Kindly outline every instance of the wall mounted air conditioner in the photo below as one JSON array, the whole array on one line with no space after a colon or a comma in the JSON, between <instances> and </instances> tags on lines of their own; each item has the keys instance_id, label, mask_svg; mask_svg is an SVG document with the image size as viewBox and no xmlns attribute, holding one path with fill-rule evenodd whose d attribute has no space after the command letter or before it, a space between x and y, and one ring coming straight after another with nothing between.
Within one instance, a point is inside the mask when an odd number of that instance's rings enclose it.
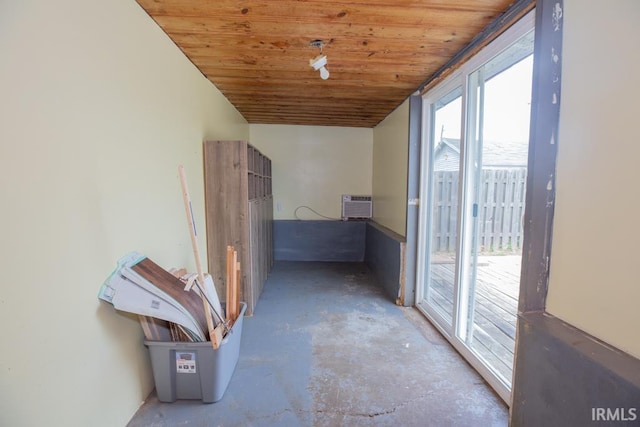
<instances>
[{"instance_id":1,"label":"wall mounted air conditioner","mask_svg":"<svg viewBox=\"0 0 640 427\"><path fill-rule=\"evenodd\" d=\"M342 195L342 220L370 218L372 217L372 196L352 195Z\"/></svg>"}]
</instances>

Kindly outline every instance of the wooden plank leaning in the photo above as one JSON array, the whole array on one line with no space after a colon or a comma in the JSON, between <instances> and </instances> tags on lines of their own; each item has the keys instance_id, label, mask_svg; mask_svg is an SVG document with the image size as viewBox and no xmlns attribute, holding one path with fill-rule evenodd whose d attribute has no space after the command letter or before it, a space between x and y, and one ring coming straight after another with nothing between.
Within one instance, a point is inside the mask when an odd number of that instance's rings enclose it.
<instances>
[{"instance_id":1,"label":"wooden plank leaning","mask_svg":"<svg viewBox=\"0 0 640 427\"><path fill-rule=\"evenodd\" d=\"M240 310L239 297L239 288L241 280L240 267L240 263L238 260L238 253L233 246L227 246L226 274L227 279L226 286L226 295L227 321L231 324L236 320L239 315Z\"/></svg>"},{"instance_id":2,"label":"wooden plank leaning","mask_svg":"<svg viewBox=\"0 0 640 427\"><path fill-rule=\"evenodd\" d=\"M199 283L204 286L205 280L198 248L196 232L191 202L187 185L186 177L184 169L181 164L178 169L181 183L186 214L189 225L192 247L194 253ZM224 325L222 321L215 327L210 307L204 292L199 292L201 296L211 342L214 349L218 349L222 340L222 333Z\"/></svg>"},{"instance_id":3,"label":"wooden plank leaning","mask_svg":"<svg viewBox=\"0 0 640 427\"><path fill-rule=\"evenodd\" d=\"M239 289L241 282L241 265L238 260L235 264L235 279L236 287L234 295L234 308L235 318L239 317L240 310ZM237 259L237 250L235 253L234 259Z\"/></svg>"},{"instance_id":4,"label":"wooden plank leaning","mask_svg":"<svg viewBox=\"0 0 640 427\"><path fill-rule=\"evenodd\" d=\"M227 246L226 261L226 299L227 321L230 325L235 321L234 304L234 295L236 291L235 280L235 275L234 252L235 252L237 258L237 253L232 246Z\"/></svg>"}]
</instances>

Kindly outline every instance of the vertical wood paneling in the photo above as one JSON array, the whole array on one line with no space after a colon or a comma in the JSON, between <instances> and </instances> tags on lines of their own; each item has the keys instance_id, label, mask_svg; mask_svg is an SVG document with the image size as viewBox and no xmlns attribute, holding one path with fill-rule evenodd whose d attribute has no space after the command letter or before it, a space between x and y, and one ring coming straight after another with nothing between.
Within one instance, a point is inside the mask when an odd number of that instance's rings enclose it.
<instances>
[{"instance_id":1,"label":"vertical wood paneling","mask_svg":"<svg viewBox=\"0 0 640 427\"><path fill-rule=\"evenodd\" d=\"M241 265L241 287L240 298L247 303L247 316L252 314L271 266L266 260L273 259L272 246L268 244L265 232L272 219L272 213L267 213L265 200L272 197L267 194L265 168L263 164L267 159L257 150L244 141L207 141L204 145L205 193L208 259L209 271L212 275L221 299L225 298L226 280L226 247L230 245L236 248Z\"/></svg>"}]
</instances>

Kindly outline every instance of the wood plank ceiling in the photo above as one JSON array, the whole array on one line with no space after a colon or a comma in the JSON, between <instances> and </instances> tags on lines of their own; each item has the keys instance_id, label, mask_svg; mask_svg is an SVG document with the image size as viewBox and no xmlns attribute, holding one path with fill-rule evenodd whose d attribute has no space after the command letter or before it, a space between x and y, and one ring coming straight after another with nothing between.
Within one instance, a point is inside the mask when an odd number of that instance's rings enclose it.
<instances>
[{"instance_id":1,"label":"wood plank ceiling","mask_svg":"<svg viewBox=\"0 0 640 427\"><path fill-rule=\"evenodd\" d=\"M203 74L216 86L250 123L287 124L374 127L391 112L489 24L507 10L513 0L368 0L342 1L303 0L136 0ZM316 38L325 42L323 52L327 57L330 77L324 81L308 63L321 52L309 44Z\"/></svg>"}]
</instances>

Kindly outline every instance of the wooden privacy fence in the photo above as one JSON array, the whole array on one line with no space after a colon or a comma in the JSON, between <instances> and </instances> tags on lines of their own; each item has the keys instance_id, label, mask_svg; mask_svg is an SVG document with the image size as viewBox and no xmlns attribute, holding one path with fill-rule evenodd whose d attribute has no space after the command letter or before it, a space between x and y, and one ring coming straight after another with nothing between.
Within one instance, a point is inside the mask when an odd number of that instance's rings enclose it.
<instances>
[{"instance_id":1,"label":"wooden privacy fence","mask_svg":"<svg viewBox=\"0 0 640 427\"><path fill-rule=\"evenodd\" d=\"M478 220L478 235L480 252L516 251L522 249L523 221L525 198L526 168L510 168L508 169L486 169L482 171L479 202L476 209ZM456 245L456 217L458 206L458 193L459 175L457 171L435 171L434 176L434 204L432 228L432 251L443 251L448 252L455 251Z\"/></svg>"}]
</instances>

